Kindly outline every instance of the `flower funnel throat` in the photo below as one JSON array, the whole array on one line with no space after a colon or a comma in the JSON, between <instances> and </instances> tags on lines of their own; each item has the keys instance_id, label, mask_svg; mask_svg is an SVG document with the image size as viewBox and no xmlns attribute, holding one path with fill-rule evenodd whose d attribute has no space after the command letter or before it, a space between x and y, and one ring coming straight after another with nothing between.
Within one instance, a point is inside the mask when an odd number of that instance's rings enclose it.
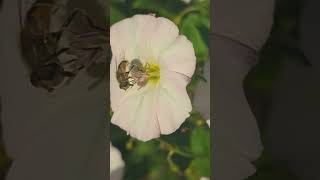
<instances>
[{"instance_id":1,"label":"flower funnel throat","mask_svg":"<svg viewBox=\"0 0 320 180\"><path fill-rule=\"evenodd\" d=\"M150 64L152 65L148 65L150 66L146 68L146 71L149 77L149 83L156 84L158 84L160 80L160 69L159 65L155 64Z\"/></svg>"},{"instance_id":2,"label":"flower funnel throat","mask_svg":"<svg viewBox=\"0 0 320 180\"><path fill-rule=\"evenodd\" d=\"M153 64L145 63L144 67L139 59L135 59L130 62L126 60L124 60L119 64L118 69L116 75L117 81L118 79L119 87L120 89L127 90L135 85L139 86L139 88L141 88L145 86L148 82L156 85L159 82L160 78L160 69L159 65Z\"/></svg>"}]
</instances>

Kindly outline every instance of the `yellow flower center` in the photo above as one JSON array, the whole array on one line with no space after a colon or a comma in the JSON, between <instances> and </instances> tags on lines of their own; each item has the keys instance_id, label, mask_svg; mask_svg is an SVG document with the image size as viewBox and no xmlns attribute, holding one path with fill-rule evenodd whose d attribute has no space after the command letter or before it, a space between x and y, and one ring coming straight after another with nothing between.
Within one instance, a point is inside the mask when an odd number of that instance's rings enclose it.
<instances>
[{"instance_id":1,"label":"yellow flower center","mask_svg":"<svg viewBox=\"0 0 320 180\"><path fill-rule=\"evenodd\" d=\"M146 68L146 72L148 73L149 77L149 82L155 84L157 84L159 82L160 78L160 69L159 65L155 64L151 64L147 67Z\"/></svg>"}]
</instances>

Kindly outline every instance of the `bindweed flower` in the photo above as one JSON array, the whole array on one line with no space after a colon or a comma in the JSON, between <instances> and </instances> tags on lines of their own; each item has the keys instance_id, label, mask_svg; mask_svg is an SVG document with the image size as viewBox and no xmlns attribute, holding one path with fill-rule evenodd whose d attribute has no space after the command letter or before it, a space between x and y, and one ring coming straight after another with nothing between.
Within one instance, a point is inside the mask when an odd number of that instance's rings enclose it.
<instances>
[{"instance_id":1,"label":"bindweed flower","mask_svg":"<svg viewBox=\"0 0 320 180\"><path fill-rule=\"evenodd\" d=\"M122 179L124 166L124 160L123 162L122 157L120 151L117 149L111 144L110 145L110 180L120 180Z\"/></svg>"},{"instance_id":2,"label":"bindweed flower","mask_svg":"<svg viewBox=\"0 0 320 180\"><path fill-rule=\"evenodd\" d=\"M186 88L195 70L196 59L194 50L191 42L184 35L179 35L179 31L176 25L168 19L151 15L137 15L123 20L113 25L110 30L110 39L112 54L112 59L110 67L110 82L111 106L114 113L111 120L112 123L120 127L133 137L143 141L147 141L160 136L160 134L170 134L177 130L189 115L192 109L191 101L187 93Z\"/></svg>"}]
</instances>

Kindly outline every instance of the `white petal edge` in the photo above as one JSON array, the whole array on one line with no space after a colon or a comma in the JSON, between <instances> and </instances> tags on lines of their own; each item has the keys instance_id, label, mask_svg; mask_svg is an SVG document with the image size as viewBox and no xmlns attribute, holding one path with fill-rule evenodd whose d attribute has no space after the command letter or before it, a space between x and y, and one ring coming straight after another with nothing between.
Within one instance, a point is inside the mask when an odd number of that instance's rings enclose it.
<instances>
[{"instance_id":1,"label":"white petal edge","mask_svg":"<svg viewBox=\"0 0 320 180\"><path fill-rule=\"evenodd\" d=\"M116 125L125 130L131 136L138 139L142 141L147 141L159 137L160 133L156 111L156 105L158 94L158 87L149 86L143 89L137 90L132 90L131 95L125 96L121 102L121 107L117 109L114 113L112 117L111 122Z\"/></svg>"},{"instance_id":2,"label":"white petal edge","mask_svg":"<svg viewBox=\"0 0 320 180\"><path fill-rule=\"evenodd\" d=\"M132 17L132 20L135 25L135 35L137 44L136 49L138 55L140 59L153 63L157 63L158 57L161 52L166 49L175 41L179 34L179 31L176 25L171 21L165 18L161 17L156 17L152 15L136 15Z\"/></svg>"},{"instance_id":3,"label":"white petal edge","mask_svg":"<svg viewBox=\"0 0 320 180\"><path fill-rule=\"evenodd\" d=\"M154 61L156 62L160 53L171 45L179 35L179 31L176 25L171 21L165 18L161 17L156 17L152 15L136 15L132 17L122 20L112 26L110 32L110 42L113 55L117 57L122 57L130 61L135 58L138 58L146 62Z\"/></svg>"},{"instance_id":4,"label":"white petal edge","mask_svg":"<svg viewBox=\"0 0 320 180\"><path fill-rule=\"evenodd\" d=\"M162 71L164 69L173 71L179 73L183 74L191 78L194 73L196 64L196 58L193 46L191 42L184 36L180 35L170 47L161 54L159 58L159 63Z\"/></svg>"},{"instance_id":5,"label":"white petal edge","mask_svg":"<svg viewBox=\"0 0 320 180\"><path fill-rule=\"evenodd\" d=\"M111 49L114 59L132 59L136 57L137 57L136 50L135 52L136 42L134 29L134 25L131 18L127 18L127 19L122 20L113 25L110 29L110 41Z\"/></svg>"},{"instance_id":6,"label":"white petal edge","mask_svg":"<svg viewBox=\"0 0 320 180\"><path fill-rule=\"evenodd\" d=\"M209 119L205 121L207 122L207 123L210 128L210 119Z\"/></svg>"},{"instance_id":7,"label":"white petal edge","mask_svg":"<svg viewBox=\"0 0 320 180\"><path fill-rule=\"evenodd\" d=\"M190 79L188 77L178 73L170 71L161 71L161 78L159 88L159 95L158 100L157 115L159 123L159 127L162 134L170 134L177 130L181 125L190 115L189 113L192 111L192 105L189 97L186 90L186 87Z\"/></svg>"}]
</instances>

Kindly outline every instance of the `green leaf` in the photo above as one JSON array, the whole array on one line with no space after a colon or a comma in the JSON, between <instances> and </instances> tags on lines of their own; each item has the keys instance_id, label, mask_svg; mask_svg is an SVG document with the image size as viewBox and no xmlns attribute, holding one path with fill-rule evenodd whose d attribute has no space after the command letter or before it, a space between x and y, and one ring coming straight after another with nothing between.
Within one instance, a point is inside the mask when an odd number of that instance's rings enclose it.
<instances>
[{"instance_id":1,"label":"green leaf","mask_svg":"<svg viewBox=\"0 0 320 180\"><path fill-rule=\"evenodd\" d=\"M205 158L201 157L202 158L197 158L195 159L191 162L189 167L187 168L186 173L189 177L193 177L189 179L199 179L201 177L210 177L210 160L209 158Z\"/></svg>"},{"instance_id":2,"label":"green leaf","mask_svg":"<svg viewBox=\"0 0 320 180\"><path fill-rule=\"evenodd\" d=\"M194 129L191 135L191 152L198 156L210 157L210 134L209 129L201 127Z\"/></svg>"},{"instance_id":3,"label":"green leaf","mask_svg":"<svg viewBox=\"0 0 320 180\"><path fill-rule=\"evenodd\" d=\"M210 0L198 0L196 4L194 5L196 9L197 8L198 9L203 17L206 17L204 16L209 17L210 15Z\"/></svg>"},{"instance_id":4,"label":"green leaf","mask_svg":"<svg viewBox=\"0 0 320 180\"><path fill-rule=\"evenodd\" d=\"M198 61L204 61L208 60L209 57L208 42L205 41L205 39L208 39L209 34L208 36L209 29L207 28L208 26L208 22L202 18L199 13L191 13L184 18L183 19L181 25L181 33L183 34L192 42L197 58ZM209 25L210 27L210 22Z\"/></svg>"},{"instance_id":5,"label":"green leaf","mask_svg":"<svg viewBox=\"0 0 320 180\"><path fill-rule=\"evenodd\" d=\"M197 74L196 77L200 80L206 83L207 83L207 80L204 76L200 75Z\"/></svg>"},{"instance_id":6,"label":"green leaf","mask_svg":"<svg viewBox=\"0 0 320 180\"><path fill-rule=\"evenodd\" d=\"M127 16L117 8L115 6L111 6L110 9L110 25L111 25L125 18Z\"/></svg>"}]
</instances>

